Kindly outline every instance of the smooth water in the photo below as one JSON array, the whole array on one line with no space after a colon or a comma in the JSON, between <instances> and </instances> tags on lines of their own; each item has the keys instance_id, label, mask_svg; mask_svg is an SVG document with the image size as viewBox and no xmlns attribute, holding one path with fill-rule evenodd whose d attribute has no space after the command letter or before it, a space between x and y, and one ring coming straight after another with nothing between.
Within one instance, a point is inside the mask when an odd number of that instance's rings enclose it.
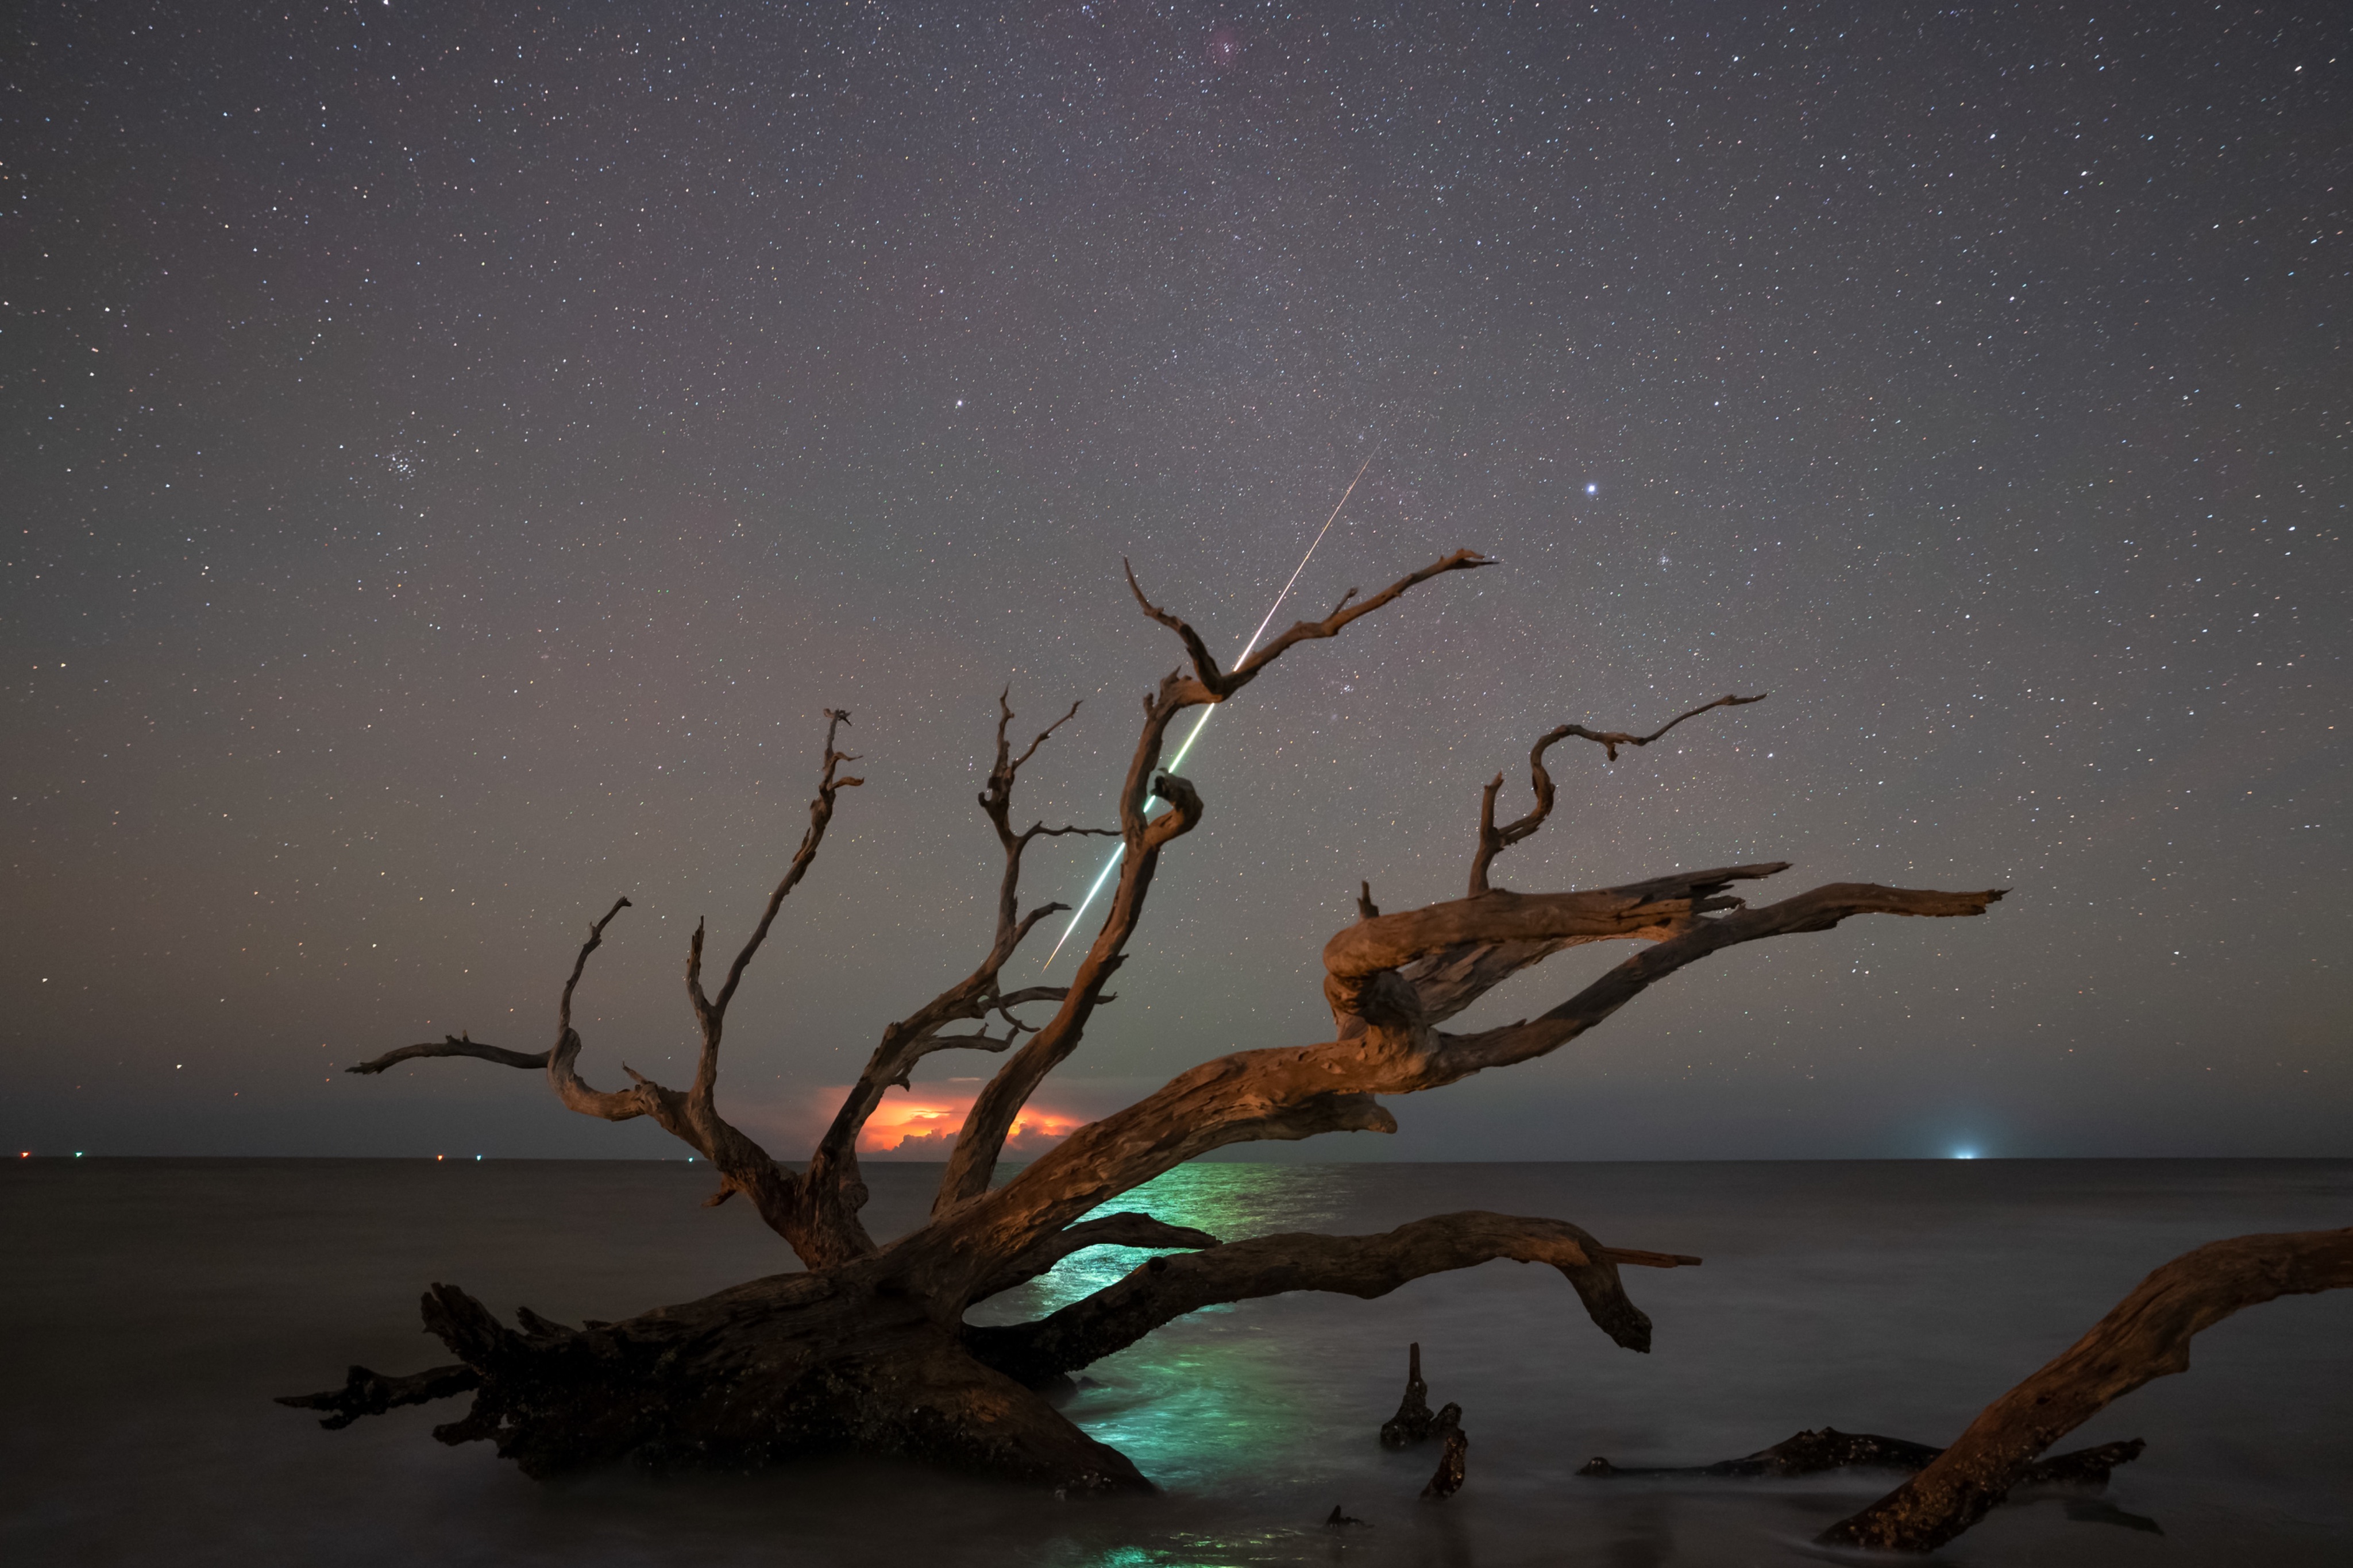
<instances>
[{"instance_id":1,"label":"smooth water","mask_svg":"<svg viewBox=\"0 0 2353 1568\"><path fill-rule=\"evenodd\" d=\"M1572 1472L1596 1453L1623 1464L1706 1464L1820 1426L1947 1442L1982 1405L2071 1342L2151 1268L2196 1244L2236 1234L2339 1226L2353 1217L2353 1162L2099 1162L1189 1166L1121 1202L1229 1238L1302 1228L1354 1234L1465 1207L1567 1217L1616 1245L1703 1254L1703 1268L1626 1273L1657 1330L1653 1355L1621 1352L1591 1325L1556 1271L1502 1262L1417 1282L1377 1301L1300 1295L1200 1312L1096 1367L1068 1413L1161 1483L1154 1499L1074 1501L902 1466L847 1460L745 1479L651 1479L627 1468L552 1487L527 1482L480 1444L446 1449L427 1436L460 1402L396 1412L332 1434L269 1396L336 1385L347 1363L406 1373L447 1359L418 1330L415 1301L427 1281L458 1282L497 1308L611 1319L792 1266L789 1255L737 1205L700 1210L709 1171L680 1163L16 1161L0 1178L5 1378L0 1559L11 1563L896 1564L1573 1564L1611 1568L1822 1562L1809 1538L1892 1484L1865 1475L1793 1482L1581 1479ZM2163 1534L2049 1500L2005 1508L1936 1559L1961 1563L2339 1563L2353 1558L2353 1291L2258 1306L2200 1336L2192 1371L2131 1394L2063 1445L2146 1436L2147 1457L2120 1471L2105 1500ZM1443 1506L1416 1500L1437 1455L1377 1447L1418 1339L1435 1402L1459 1401L1472 1441L1468 1486ZM1025 1316L1118 1276L1138 1255L1092 1253L984 1312ZM878 1235L919 1217L937 1167L871 1167ZM1332 1536L1318 1527L1335 1503L1373 1527Z\"/></svg>"}]
</instances>

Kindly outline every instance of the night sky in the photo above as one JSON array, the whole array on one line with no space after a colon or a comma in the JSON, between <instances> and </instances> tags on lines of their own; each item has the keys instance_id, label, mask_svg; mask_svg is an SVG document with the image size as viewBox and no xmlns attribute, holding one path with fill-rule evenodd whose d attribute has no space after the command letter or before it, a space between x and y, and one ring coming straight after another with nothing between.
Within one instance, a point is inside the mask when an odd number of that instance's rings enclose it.
<instances>
[{"instance_id":1,"label":"night sky","mask_svg":"<svg viewBox=\"0 0 2353 1568\"><path fill-rule=\"evenodd\" d=\"M849 709L863 777L733 1009L722 1108L794 1158L880 1034L984 952L997 850L973 801L1004 685L1028 733L1085 700L1024 776L1016 816L1107 825L1144 691L1180 652L1128 599L1119 563L1229 653L1251 632L1359 465L1373 461L1277 624L1468 545L1497 556L1287 659L1215 717L1188 763L1207 819L1168 856L1113 1006L1039 1102L1037 1135L1112 1108L1208 1055L1327 1037L1317 955L1364 877L1389 910L1461 894L1481 784L1500 768L1524 809L1528 742L1556 722L1643 729L1725 691L1772 693L1619 761L1558 749L1561 808L1495 879L1533 891L1786 858L1776 897L1839 879L2015 891L1980 921L1871 921L1719 955L1546 1061L1391 1104L1404 1131L1259 1149L1318 1159L2353 1154L2347 822L2353 23L2342 6L1070 5L367 4L323 6L42 5L9 17L0 218L7 845L0 1130L11 1152L683 1156L659 1131L566 1114L536 1075L449 1060L354 1079L342 1066L446 1031L536 1051L586 922L630 896L580 994L589 1079L691 1076L681 961L698 914L732 952L801 833L828 705ZM1466 1026L1540 1012L1628 951L1606 944L1563 954L1485 1003ZM901 1133L945 1126L993 1058L942 1054L894 1114ZM1102 863L1101 841L1055 840L1030 855L1030 897L1072 900ZM1050 932L1006 972L1033 984Z\"/></svg>"}]
</instances>

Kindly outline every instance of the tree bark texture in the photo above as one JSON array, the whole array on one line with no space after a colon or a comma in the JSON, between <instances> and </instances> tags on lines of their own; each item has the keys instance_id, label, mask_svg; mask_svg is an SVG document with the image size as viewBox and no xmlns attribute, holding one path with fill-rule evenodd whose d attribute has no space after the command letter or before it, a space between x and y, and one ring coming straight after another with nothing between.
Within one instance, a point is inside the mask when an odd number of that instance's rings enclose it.
<instances>
[{"instance_id":1,"label":"tree bark texture","mask_svg":"<svg viewBox=\"0 0 2353 1568\"><path fill-rule=\"evenodd\" d=\"M2028 1476L2037 1455L2106 1405L2158 1376L2188 1371L2191 1338L2233 1313L2281 1296L2353 1287L2353 1228L2327 1231L2242 1237L2205 1245L2158 1268L2070 1348L1987 1407L1951 1447L1896 1490L1823 1533L1824 1543L1923 1552L1933 1551L1972 1527Z\"/></svg>"},{"instance_id":2,"label":"tree bark texture","mask_svg":"<svg viewBox=\"0 0 2353 1568\"><path fill-rule=\"evenodd\" d=\"M1647 1352L1651 1324L1623 1290L1621 1268L1692 1266L1696 1257L1608 1246L1565 1220L1473 1212L1430 1216L1375 1236L1220 1238L1114 1205L1121 1195L1203 1152L1251 1141L1396 1128L1381 1101L1556 1051L1677 970L1742 942L1819 931L1862 915L1975 916L2002 896L1841 882L1752 910L1732 889L1786 870L1780 862L1676 873L1614 888L1522 893L1493 885L1496 859L1545 825L1557 797L1546 752L1570 737L1599 743L1610 762L1702 713L1762 700L1725 696L1644 735L1567 723L1538 740L1530 756L1535 807L1498 827L1499 779L1482 793L1468 896L1384 916L1363 887L1357 920L1325 944L1323 989L1332 1036L1209 1059L998 1182L1005 1141L1039 1087L1075 1052L1127 953L1166 855L1203 819L1203 796L1161 765L1169 726L1187 710L1233 700L1282 658L1344 631L1426 582L1493 563L1459 550L1364 598L1351 589L1324 618L1299 622L1226 669L1191 626L1127 583L1143 615L1176 635L1187 661L1147 691L1111 827L1017 826L1012 803L1019 773L1076 707L1017 748L1008 696L998 698L993 763L976 800L1003 855L989 940L965 977L887 1027L804 1169L784 1164L721 1113L719 1088L728 1019L751 964L817 859L845 789L847 712L828 710L817 788L801 843L713 992L705 988L706 925L696 923L684 984L701 1042L691 1083L675 1089L622 1065L628 1087L600 1090L586 1079L572 998L627 897L590 927L560 994L552 1043L535 1053L476 1042L465 1034L386 1051L352 1072L448 1058L543 1072L563 1107L612 1121L648 1116L711 1163L718 1180L708 1205L744 1197L803 1267L616 1323L560 1325L522 1310L512 1327L455 1286L435 1285L422 1310L458 1363L401 1378L353 1367L341 1388L288 1399L339 1425L404 1405L470 1392L471 1412L437 1430L444 1442L486 1441L535 1477L627 1457L656 1466L755 1467L810 1453L860 1450L940 1460L1071 1490L1146 1486L1130 1462L1065 1421L1037 1391L1200 1307L1304 1289L1377 1297L1426 1275L1504 1258L1556 1268L1597 1326L1620 1347ZM857 1142L870 1117L929 1055L951 1049L1001 1056L954 1144L928 1224L884 1246L864 1229ZM1038 839L1087 834L1118 837L1122 853L1102 922L1066 983L1008 987L1002 974L1035 926L1064 905L1021 903L1023 859ZM1440 1027L1503 981L1567 947L1608 940L1648 944L1536 1018L1461 1035ZM1156 1252L1113 1284L1032 1322L969 1326L965 1312L1082 1249L1110 1244Z\"/></svg>"}]
</instances>

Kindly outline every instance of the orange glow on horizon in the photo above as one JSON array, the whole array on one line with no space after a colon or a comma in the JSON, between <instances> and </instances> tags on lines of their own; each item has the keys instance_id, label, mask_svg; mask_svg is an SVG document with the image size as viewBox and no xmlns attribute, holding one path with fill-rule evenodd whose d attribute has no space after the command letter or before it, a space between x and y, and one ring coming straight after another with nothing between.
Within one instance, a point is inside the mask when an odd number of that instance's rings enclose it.
<instances>
[{"instance_id":1,"label":"orange glow on horizon","mask_svg":"<svg viewBox=\"0 0 2353 1568\"><path fill-rule=\"evenodd\" d=\"M976 1097L976 1093L946 1094L927 1086L913 1093L895 1091L888 1095L862 1129L857 1144L860 1154L946 1159ZM1082 1120L1032 1104L1025 1109L1007 1140L1007 1152L1018 1154L1041 1152L1076 1130Z\"/></svg>"}]
</instances>

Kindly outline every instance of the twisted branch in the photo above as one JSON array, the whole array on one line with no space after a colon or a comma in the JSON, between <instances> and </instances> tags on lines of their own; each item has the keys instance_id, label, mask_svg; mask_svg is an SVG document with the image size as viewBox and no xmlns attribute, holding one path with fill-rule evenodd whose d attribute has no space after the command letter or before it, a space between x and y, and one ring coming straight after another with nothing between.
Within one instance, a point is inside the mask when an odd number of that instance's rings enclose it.
<instances>
[{"instance_id":1,"label":"twisted branch","mask_svg":"<svg viewBox=\"0 0 2353 1568\"><path fill-rule=\"evenodd\" d=\"M1333 637L1351 622L1394 601L1411 587L1440 574L1493 563L1475 552L1462 549L1404 577L1366 600L1354 603L1354 591L1323 621L1299 622L1229 671L1221 671L1198 634L1181 618L1150 602L1129 567L1125 573L1133 595L1147 617L1176 633L1193 664L1194 676L1171 671L1145 700L1143 724L1120 797L1120 816L1124 847L1118 881L1098 935L1084 956L1055 1016L1007 1061L985 1086L960 1133L934 1205L935 1215L987 1191L1007 1135L1039 1085L1076 1048L1103 989L1124 959L1124 947L1139 921L1163 847L1198 825L1204 806L1190 783L1159 771L1167 726L1189 707L1223 701L1299 642ZM1147 807L1155 797L1172 808L1155 820Z\"/></svg>"},{"instance_id":2,"label":"twisted branch","mask_svg":"<svg viewBox=\"0 0 2353 1568\"><path fill-rule=\"evenodd\" d=\"M1669 1268L1699 1264L1694 1256L1609 1249L1583 1230L1564 1221L1471 1211L1420 1219L1379 1235L1346 1237L1293 1233L1229 1243L1183 1256L1153 1258L1111 1286L1035 1322L1002 1327L966 1326L964 1342L980 1360L1033 1386L1123 1349L1170 1321L1209 1305L1316 1289L1373 1300L1425 1275L1475 1266L1499 1258L1553 1265L1570 1281L1595 1323L1627 1350L1649 1351L1651 1324L1626 1296L1617 1272L1621 1262Z\"/></svg>"},{"instance_id":3,"label":"twisted branch","mask_svg":"<svg viewBox=\"0 0 2353 1568\"><path fill-rule=\"evenodd\" d=\"M1474 897L1489 890L1488 871L1493 860L1504 850L1533 835L1551 815L1556 800L1555 784L1544 762L1545 754L1558 741L1574 736L1601 743L1609 762L1615 763L1620 744L1646 747L1688 719L1719 707L1746 705L1764 700L1766 692L1749 699L1728 695L1685 712L1646 737L1617 731L1597 732L1574 724L1562 725L1541 736L1531 750L1529 760L1535 805L1528 814L1499 828L1494 820L1496 801L1504 778L1499 772L1484 788L1482 799L1477 847L1470 873L1468 893Z\"/></svg>"},{"instance_id":4,"label":"twisted branch","mask_svg":"<svg viewBox=\"0 0 2353 1568\"><path fill-rule=\"evenodd\" d=\"M857 1255L874 1248L857 1215L869 1195L859 1169L856 1141L889 1087L910 1088L915 1064L934 1052L953 1047L1003 1052L1033 1029L1013 1009L1031 1003L1064 1000L1066 988L1039 986L1003 992L1001 970L1039 921L1068 906L1050 902L1023 913L1018 901L1023 855L1036 838L1071 836L1114 836L1116 830L1034 824L1017 833L1011 826L1011 801L1019 771L1080 708L1076 701L1016 756L1008 737L1013 718L1008 688L999 697L993 765L976 801L994 829L1004 855L992 944L975 970L909 1016L890 1026L811 1156L802 1192L807 1222L834 1237L841 1249ZM947 1034L949 1025L994 1016L1003 1019L1008 1032L1000 1037L986 1031Z\"/></svg>"},{"instance_id":5,"label":"twisted branch","mask_svg":"<svg viewBox=\"0 0 2353 1568\"><path fill-rule=\"evenodd\" d=\"M1526 899L1494 893L1438 908L1452 912L1419 935L1405 922L1367 938L1363 952L1348 946L1351 936L1428 911L1374 918L1341 932L1327 948L1326 993L1340 1029L1337 1038L1322 1044L1241 1052L1201 1063L1126 1109L1083 1126L1000 1188L978 1197L952 1237L989 1258L1014 1254L1079 1218L1105 1200L1214 1149L1249 1141L1300 1139L1335 1131L1396 1131L1396 1121L1376 1098L1422 1091L1556 1050L1669 974L1723 948L1771 936L1823 930L1861 913L1975 916L2001 896L1999 890L1957 893L1848 884L1827 886L1758 910L1741 908L1714 891L1738 878L1767 875L1778 867L1748 867L1698 872L1590 894ZM1452 1035L1434 1028L1412 986L1392 968L1359 973L1359 963L1408 962L1424 951L1424 942L1502 942L1525 936L1531 920L1542 942L1639 937L1657 942L1539 1018L1474 1034ZM1582 923L1567 924L1553 900L1590 900L1564 906ZM976 1284L982 1269L965 1264L963 1279ZM909 1247L945 1246L945 1241L919 1237Z\"/></svg>"},{"instance_id":6,"label":"twisted branch","mask_svg":"<svg viewBox=\"0 0 2353 1568\"><path fill-rule=\"evenodd\" d=\"M752 959L767 937L782 903L813 862L831 817L839 791L863 783L837 773L840 764L857 759L835 748L838 731L849 721L847 711L829 710L818 794L810 805L810 822L793 860L769 898L756 927L736 956L716 998L706 996L700 982L705 928L699 921L690 945L686 986L703 1037L695 1079L687 1092L666 1088L623 1064L633 1087L611 1091L596 1089L581 1078L575 1066L584 1043L572 1024L572 1002L590 955L603 943L605 929L631 901L624 896L591 928L560 994L557 1043L547 1052L529 1054L482 1045L462 1035L396 1050L346 1070L371 1075L408 1058L463 1056L518 1068L543 1068L558 1100L575 1112L616 1121L648 1116L712 1163L721 1173L721 1186L710 1202L721 1202L739 1190L752 1194L764 1220L796 1247L812 1265L831 1255L826 1237L805 1226L797 1201L798 1178L776 1165L765 1151L717 1113L713 1100L725 1013Z\"/></svg>"}]
</instances>

